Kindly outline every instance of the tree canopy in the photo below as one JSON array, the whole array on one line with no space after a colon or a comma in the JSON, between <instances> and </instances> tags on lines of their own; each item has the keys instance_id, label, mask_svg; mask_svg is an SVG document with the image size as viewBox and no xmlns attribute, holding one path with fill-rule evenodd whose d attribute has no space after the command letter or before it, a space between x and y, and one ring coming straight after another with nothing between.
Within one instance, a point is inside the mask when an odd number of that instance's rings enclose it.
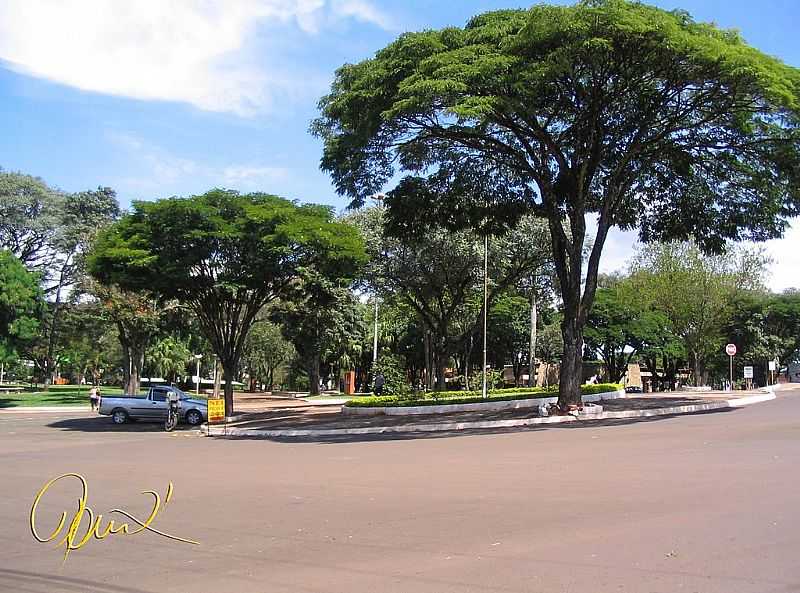
<instances>
[{"instance_id":1,"label":"tree canopy","mask_svg":"<svg viewBox=\"0 0 800 593\"><path fill-rule=\"evenodd\" d=\"M43 300L37 276L28 271L14 255L5 250L0 250L0 361L6 361L16 354L18 349L34 339L39 329Z\"/></svg>"},{"instance_id":2,"label":"tree canopy","mask_svg":"<svg viewBox=\"0 0 800 593\"><path fill-rule=\"evenodd\" d=\"M637 229L643 241L693 238L704 251L721 252L727 240L763 240L782 235L787 219L800 211L800 72L748 45L738 33L695 21L686 12L665 10L625 0L590 0L570 6L537 5L528 10L503 10L475 16L466 26L404 34L372 58L339 68L330 93L320 101L321 116L311 128L325 142L321 168L331 174L338 190L359 205L401 171L411 174L405 183L438 191L414 191L419 206L442 195L452 198L449 210L461 204L470 214L462 222L473 226L492 217L475 209L489 185L496 187L499 202L547 217L563 304L565 349L561 367L561 405L577 401L584 327L594 299L600 258L609 228ZM586 261L587 214L595 218L597 230Z\"/></svg>"},{"instance_id":3,"label":"tree canopy","mask_svg":"<svg viewBox=\"0 0 800 593\"><path fill-rule=\"evenodd\" d=\"M125 289L150 291L163 299L174 299L190 308L197 317L201 328L221 362L226 375L225 396L227 414L233 411L232 381L242 354L247 334L262 307L288 290L303 269L312 267L318 274L339 278L353 277L364 258L363 244L355 229L334 221L330 206L299 205L283 198L263 193L245 194L217 189L191 198L171 198L150 202L134 202L132 210L98 238L89 260L91 272L102 282L116 284Z\"/></svg>"}]
</instances>

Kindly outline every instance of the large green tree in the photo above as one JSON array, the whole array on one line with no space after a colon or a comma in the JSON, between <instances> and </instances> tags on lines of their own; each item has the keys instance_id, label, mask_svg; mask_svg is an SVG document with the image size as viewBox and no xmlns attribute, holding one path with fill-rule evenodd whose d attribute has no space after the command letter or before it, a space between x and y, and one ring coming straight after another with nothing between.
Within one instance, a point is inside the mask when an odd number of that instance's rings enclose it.
<instances>
[{"instance_id":1,"label":"large green tree","mask_svg":"<svg viewBox=\"0 0 800 593\"><path fill-rule=\"evenodd\" d=\"M272 391L275 381L276 371L290 359L294 352L292 345L285 340L278 326L266 320L259 320L250 330L245 344L244 359L251 382L251 389L255 389L255 383L263 383L268 391Z\"/></svg>"},{"instance_id":2,"label":"large green tree","mask_svg":"<svg viewBox=\"0 0 800 593\"><path fill-rule=\"evenodd\" d=\"M281 323L282 332L294 347L300 363L308 374L310 395L320 394L321 366L323 362L335 362L358 346L364 331L361 307L347 285L305 271L302 280L273 313L273 318Z\"/></svg>"},{"instance_id":3,"label":"large green tree","mask_svg":"<svg viewBox=\"0 0 800 593\"><path fill-rule=\"evenodd\" d=\"M39 330L43 300L38 277L27 270L17 257L8 251L0 249L0 361L5 363L17 357L20 349L23 348L35 338Z\"/></svg>"},{"instance_id":4,"label":"large green tree","mask_svg":"<svg viewBox=\"0 0 800 593\"><path fill-rule=\"evenodd\" d=\"M672 242L650 244L640 248L631 263L631 278L627 281L631 294L635 294L640 305L665 316L669 321L669 330L681 340L696 385L708 384L711 363L724 352L724 346L732 337L726 332L734 311L734 303L745 293L763 289L765 262L763 254L758 250L731 247L725 255L704 255L696 244ZM668 335L666 328L662 335Z\"/></svg>"},{"instance_id":5,"label":"large green tree","mask_svg":"<svg viewBox=\"0 0 800 593\"><path fill-rule=\"evenodd\" d=\"M49 187L40 179L20 173L0 171L0 248L8 249L23 262L28 269L39 274L47 305L37 343L30 348L29 354L37 366L37 375L46 382L50 382L57 371L58 361L61 354L58 349L63 342L60 332L64 307L66 302L77 297L75 287L85 274L85 254L92 240L99 230L113 221L120 213L114 190L106 187L71 194L58 191Z\"/></svg>"},{"instance_id":6,"label":"large green tree","mask_svg":"<svg viewBox=\"0 0 800 593\"><path fill-rule=\"evenodd\" d=\"M367 239L367 247L370 258L366 276L368 288L387 298L395 297L409 306L416 314L429 332L425 347L430 353L429 377L435 373L438 391L446 390L445 370L451 357L466 344L469 351L464 354L467 361L471 359L471 344L477 348L481 341L483 301L482 286L484 243L474 232L464 230L451 233L441 228L425 228L423 232L393 228L390 221L384 221L384 208L371 208L352 213L349 220L360 228ZM488 301L490 307L499 296L515 287L519 280L549 265L548 234L544 222L527 216L514 230L489 242Z\"/></svg>"},{"instance_id":7,"label":"large green tree","mask_svg":"<svg viewBox=\"0 0 800 593\"><path fill-rule=\"evenodd\" d=\"M672 325L669 318L661 311L653 309L647 301L639 296L627 280L623 280L610 286L598 289L594 305L587 322L585 336L588 349L599 356L605 368L607 381L617 383L624 377L630 362L644 355L653 356L661 355L662 362L664 357L677 349L677 337L672 334Z\"/></svg>"},{"instance_id":8,"label":"large green tree","mask_svg":"<svg viewBox=\"0 0 800 593\"><path fill-rule=\"evenodd\" d=\"M233 412L233 382L243 352L247 334L262 307L288 290L304 268L311 267L327 277L347 277L355 274L364 256L362 241L353 227L334 222L331 207L312 205L299 205L277 196L259 193L243 195L233 191L216 189L195 197L162 199L154 202L134 202L132 211L98 238L89 260L91 272L103 282L111 282L130 290L146 289L164 299L174 299L190 308L220 361L225 375L225 405L228 416Z\"/></svg>"},{"instance_id":9,"label":"large green tree","mask_svg":"<svg viewBox=\"0 0 800 593\"><path fill-rule=\"evenodd\" d=\"M464 27L404 34L370 59L338 69L330 93L320 101L321 116L311 129L325 141L321 167L331 173L339 193L349 195L357 206L401 171L411 173L418 188L436 187L437 191L419 191L418 210L425 198L454 197L447 207L471 212L463 220L475 225L475 217L504 222L498 213L525 208L547 218L563 306L564 351L560 365L560 406L579 402L584 328L594 300L601 255L610 228L638 229L642 240L694 238L705 251L720 251L728 239L762 240L782 235L786 219L800 212L800 71L747 45L738 33L695 22L685 11L667 11L625 0L587 0L571 6L536 5L529 10L505 10L478 15ZM487 184L496 187L497 202L482 214L469 187L477 185L481 197ZM461 191L440 191L443 185Z\"/></svg>"}]
</instances>

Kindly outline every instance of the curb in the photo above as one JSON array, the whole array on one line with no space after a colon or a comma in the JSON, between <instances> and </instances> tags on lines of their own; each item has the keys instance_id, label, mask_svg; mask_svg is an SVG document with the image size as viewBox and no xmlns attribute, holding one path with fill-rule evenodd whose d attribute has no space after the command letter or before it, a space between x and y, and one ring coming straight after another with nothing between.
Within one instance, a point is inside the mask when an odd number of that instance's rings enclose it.
<instances>
[{"instance_id":1,"label":"curb","mask_svg":"<svg viewBox=\"0 0 800 593\"><path fill-rule=\"evenodd\" d=\"M62 406L38 406L18 407L0 408L0 414L5 413L46 413L76 411L92 412L92 410L82 404L76 404L78 405Z\"/></svg>"},{"instance_id":2,"label":"curb","mask_svg":"<svg viewBox=\"0 0 800 593\"><path fill-rule=\"evenodd\" d=\"M343 429L281 429L267 430L214 426L203 424L200 429L201 433L211 436L235 436L257 438L304 437L321 437L423 432L430 432L517 427L579 421L583 419L569 416L540 417L520 419L454 422L445 422L433 424L410 424L394 426L378 426ZM584 420L622 419L675 415L736 408L776 399L775 393L766 393L762 395L749 396L716 402L669 407L646 410L633 410L614 412L601 412Z\"/></svg>"}]
</instances>

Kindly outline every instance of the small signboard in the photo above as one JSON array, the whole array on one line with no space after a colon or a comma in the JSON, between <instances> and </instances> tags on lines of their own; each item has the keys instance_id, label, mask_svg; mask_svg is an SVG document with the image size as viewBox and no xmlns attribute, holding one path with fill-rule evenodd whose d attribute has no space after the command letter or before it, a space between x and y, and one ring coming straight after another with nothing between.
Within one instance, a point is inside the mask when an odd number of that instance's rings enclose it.
<instances>
[{"instance_id":1,"label":"small signboard","mask_svg":"<svg viewBox=\"0 0 800 593\"><path fill-rule=\"evenodd\" d=\"M771 371L775 371L776 369L776 361L772 360L774 361L769 361L768 366L768 370Z\"/></svg>"},{"instance_id":2,"label":"small signboard","mask_svg":"<svg viewBox=\"0 0 800 593\"><path fill-rule=\"evenodd\" d=\"M751 366L744 366L744 378L747 379L752 379L753 377L753 367Z\"/></svg>"},{"instance_id":3,"label":"small signboard","mask_svg":"<svg viewBox=\"0 0 800 593\"><path fill-rule=\"evenodd\" d=\"M736 345L731 343L732 344L727 344L725 348L726 353L730 356L732 356L736 355L737 351Z\"/></svg>"},{"instance_id":4,"label":"small signboard","mask_svg":"<svg viewBox=\"0 0 800 593\"><path fill-rule=\"evenodd\" d=\"M210 423L221 422L225 420L225 400L220 398L221 399L208 399L208 422Z\"/></svg>"}]
</instances>

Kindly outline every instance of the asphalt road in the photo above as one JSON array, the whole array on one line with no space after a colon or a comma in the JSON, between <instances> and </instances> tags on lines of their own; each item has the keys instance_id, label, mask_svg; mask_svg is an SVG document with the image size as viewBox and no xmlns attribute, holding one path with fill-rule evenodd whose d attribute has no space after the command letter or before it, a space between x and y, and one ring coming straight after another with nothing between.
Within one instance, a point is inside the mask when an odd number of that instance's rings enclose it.
<instances>
[{"instance_id":1,"label":"asphalt road","mask_svg":"<svg viewBox=\"0 0 800 593\"><path fill-rule=\"evenodd\" d=\"M207 439L187 430L166 435L157 424L118 428L89 414L0 414L0 591L18 593L95 591L104 593L205 592L458 593L471 592L800 593L800 391L783 392L777 400L734 411L633 422L554 426L516 431L341 442L287 442ZM140 493L151 488L164 494L170 479L174 484L173 498L151 525L166 533L199 541L200 546L179 542L148 532L91 540L63 561L64 548L34 541L28 522L34 495L48 480L66 472L80 472L88 482L88 506L105 516L115 506L143 519L152 507L152 496ZM63 479L44 495L37 513L39 531L49 534L62 510L74 515L81 489L77 479Z\"/></svg>"}]
</instances>

